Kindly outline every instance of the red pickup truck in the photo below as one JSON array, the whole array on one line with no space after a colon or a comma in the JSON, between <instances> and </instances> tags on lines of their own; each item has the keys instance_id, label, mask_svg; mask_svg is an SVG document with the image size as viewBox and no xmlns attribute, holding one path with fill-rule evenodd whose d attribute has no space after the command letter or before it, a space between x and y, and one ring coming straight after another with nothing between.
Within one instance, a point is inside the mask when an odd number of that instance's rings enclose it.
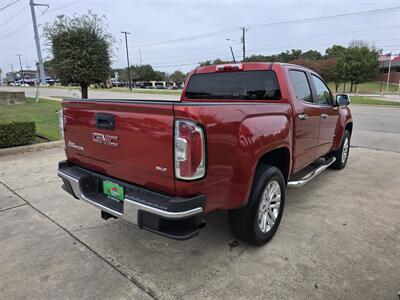
<instances>
[{"instance_id":1,"label":"red pickup truck","mask_svg":"<svg viewBox=\"0 0 400 300\"><path fill-rule=\"evenodd\" d=\"M202 216L216 210L228 210L230 227L236 238L258 245L264 244L273 237L280 223L285 203L285 187L300 187L328 167L342 169L346 165L353 126L348 96L343 94L333 96L323 79L315 72L296 65L275 63L243 63L199 67L188 75L180 101L162 101L105 99L64 99L60 113L60 127L64 137L67 160L60 162L58 173L63 180L63 189L70 194L99 208L104 219L112 217L121 218L136 224L141 228L175 239L187 239L197 234L204 225Z\"/></svg>"}]
</instances>

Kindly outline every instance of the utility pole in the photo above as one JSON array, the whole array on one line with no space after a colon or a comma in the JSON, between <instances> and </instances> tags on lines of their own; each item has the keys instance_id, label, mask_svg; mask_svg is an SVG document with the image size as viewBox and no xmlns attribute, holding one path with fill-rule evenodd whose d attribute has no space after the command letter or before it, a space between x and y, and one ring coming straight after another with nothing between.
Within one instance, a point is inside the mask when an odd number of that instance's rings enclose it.
<instances>
[{"instance_id":1,"label":"utility pole","mask_svg":"<svg viewBox=\"0 0 400 300\"><path fill-rule=\"evenodd\" d=\"M242 31L242 36L241 41L242 45L243 57L243 61L245 61L246 55L245 51L246 52L245 35L246 31L248 31L248 28L244 27L240 27L240 28Z\"/></svg>"},{"instance_id":2,"label":"utility pole","mask_svg":"<svg viewBox=\"0 0 400 300\"><path fill-rule=\"evenodd\" d=\"M38 59L39 68L40 84L46 84L43 64L41 52L40 43L39 37L37 24L35 10L35 6L44 6L49 7L49 5L43 4L37 4L32 1L34 0L30 0L31 13L32 17L33 27L34 31L34 35Z\"/></svg>"},{"instance_id":3,"label":"utility pole","mask_svg":"<svg viewBox=\"0 0 400 300\"><path fill-rule=\"evenodd\" d=\"M142 53L140 48L139 50L139 57L140 67L142 64Z\"/></svg>"},{"instance_id":4,"label":"utility pole","mask_svg":"<svg viewBox=\"0 0 400 300\"><path fill-rule=\"evenodd\" d=\"M128 71L129 89L132 90L131 77L130 68L129 57L128 46L127 35L131 33L124 31L120 32L123 33L125 36L126 51L127 59Z\"/></svg>"},{"instance_id":5,"label":"utility pole","mask_svg":"<svg viewBox=\"0 0 400 300\"><path fill-rule=\"evenodd\" d=\"M19 57L20 69L22 77L23 85L25 85L25 81L24 74L22 66L21 59L22 54L15 54Z\"/></svg>"}]
</instances>

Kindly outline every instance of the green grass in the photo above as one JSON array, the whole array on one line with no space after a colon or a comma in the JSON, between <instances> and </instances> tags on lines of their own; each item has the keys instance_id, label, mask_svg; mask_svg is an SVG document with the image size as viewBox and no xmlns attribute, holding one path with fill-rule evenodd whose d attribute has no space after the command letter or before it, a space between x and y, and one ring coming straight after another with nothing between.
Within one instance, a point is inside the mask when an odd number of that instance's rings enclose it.
<instances>
[{"instance_id":1,"label":"green grass","mask_svg":"<svg viewBox=\"0 0 400 300\"><path fill-rule=\"evenodd\" d=\"M381 83L379 82L367 82L362 84L358 85L358 92L361 93L374 93L379 94L381 90ZM397 93L398 91L398 85L394 84L389 84L388 92L391 93ZM328 83L329 88L333 91L335 91L335 86L333 82L329 82L331 83ZM384 93L386 93L386 81L382 83L382 88ZM350 92L350 83L346 83L346 93ZM343 92L343 84L341 84L340 86L339 84L338 92Z\"/></svg>"},{"instance_id":2,"label":"green grass","mask_svg":"<svg viewBox=\"0 0 400 300\"><path fill-rule=\"evenodd\" d=\"M400 108L400 102L388 101L384 100L380 100L366 97L358 96L351 96L351 104L355 104L374 105L393 106L399 106Z\"/></svg>"},{"instance_id":3,"label":"green grass","mask_svg":"<svg viewBox=\"0 0 400 300\"><path fill-rule=\"evenodd\" d=\"M41 99L37 105L34 98L27 98L27 103L22 104L2 106L0 110L0 122L17 121L30 120L36 122L36 133L51 140L59 140L60 138L58 119L58 112L61 107L61 103L57 101Z\"/></svg>"}]
</instances>

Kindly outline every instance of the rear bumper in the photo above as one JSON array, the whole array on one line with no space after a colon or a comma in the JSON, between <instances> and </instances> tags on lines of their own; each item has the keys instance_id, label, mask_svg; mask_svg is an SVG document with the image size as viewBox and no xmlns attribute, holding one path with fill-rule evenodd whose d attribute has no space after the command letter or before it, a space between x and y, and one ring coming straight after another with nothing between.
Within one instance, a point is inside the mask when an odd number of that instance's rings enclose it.
<instances>
[{"instance_id":1,"label":"rear bumper","mask_svg":"<svg viewBox=\"0 0 400 300\"><path fill-rule=\"evenodd\" d=\"M197 234L202 224L201 219L205 202L205 196L201 195L190 198L182 198L169 196L139 187L130 184L68 163L66 160L59 163L58 174L63 180L63 189L76 198L86 202L117 218L122 218L132 223L136 224L141 228L175 239L187 239ZM101 188L103 180L108 180L116 183L124 187L125 193L125 199L121 202L110 198L102 193Z\"/></svg>"}]
</instances>

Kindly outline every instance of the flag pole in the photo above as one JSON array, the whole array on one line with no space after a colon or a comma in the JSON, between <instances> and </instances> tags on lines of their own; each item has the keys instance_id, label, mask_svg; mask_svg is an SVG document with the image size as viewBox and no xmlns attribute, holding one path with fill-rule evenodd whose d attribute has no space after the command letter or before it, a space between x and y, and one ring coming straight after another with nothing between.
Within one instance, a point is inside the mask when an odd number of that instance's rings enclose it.
<instances>
[{"instance_id":1,"label":"flag pole","mask_svg":"<svg viewBox=\"0 0 400 300\"><path fill-rule=\"evenodd\" d=\"M391 54L390 52L389 61L389 65L387 78L386 89L386 93L388 93L389 83L390 78L391 64Z\"/></svg>"}]
</instances>

